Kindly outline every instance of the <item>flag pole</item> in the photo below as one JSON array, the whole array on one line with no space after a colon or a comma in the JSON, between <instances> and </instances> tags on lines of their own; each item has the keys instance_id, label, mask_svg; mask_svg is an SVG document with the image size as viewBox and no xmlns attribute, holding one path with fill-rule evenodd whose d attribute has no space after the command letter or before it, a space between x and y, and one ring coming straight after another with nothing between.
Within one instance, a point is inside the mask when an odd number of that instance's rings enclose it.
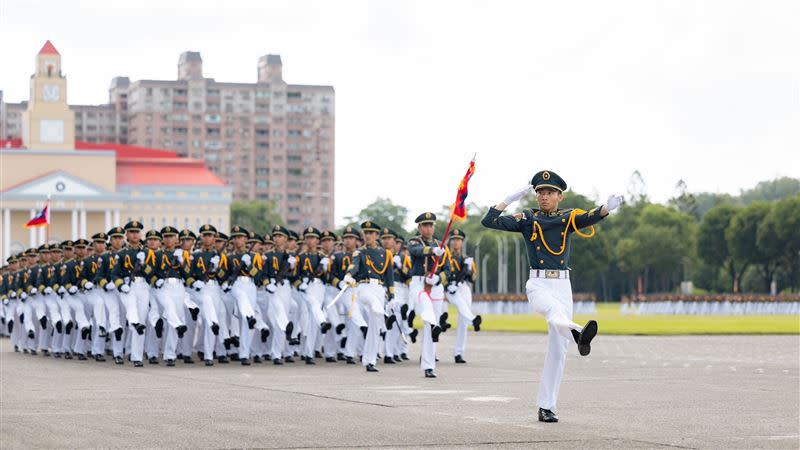
<instances>
[{"instance_id":1,"label":"flag pole","mask_svg":"<svg viewBox=\"0 0 800 450\"><path fill-rule=\"evenodd\" d=\"M49 245L50 237L50 201L51 195L49 192L46 204L46 226L45 224L46 230L46 235L45 244Z\"/></svg>"}]
</instances>

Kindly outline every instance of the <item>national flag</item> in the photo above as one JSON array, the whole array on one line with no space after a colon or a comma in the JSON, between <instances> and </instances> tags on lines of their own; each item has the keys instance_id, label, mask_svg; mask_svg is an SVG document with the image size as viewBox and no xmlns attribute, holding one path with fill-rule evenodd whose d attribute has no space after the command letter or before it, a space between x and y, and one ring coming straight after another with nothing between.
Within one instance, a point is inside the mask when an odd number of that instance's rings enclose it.
<instances>
[{"instance_id":1,"label":"national flag","mask_svg":"<svg viewBox=\"0 0 800 450\"><path fill-rule=\"evenodd\" d=\"M462 179L459 185L456 200L452 209L452 217L459 221L464 221L467 217L467 210L465 201L468 195L468 183L475 171L475 160L473 159L470 164L466 173Z\"/></svg>"},{"instance_id":2,"label":"national flag","mask_svg":"<svg viewBox=\"0 0 800 450\"><path fill-rule=\"evenodd\" d=\"M45 207L25 224L25 228L35 228L49 225L48 224L48 213L49 203Z\"/></svg>"}]
</instances>

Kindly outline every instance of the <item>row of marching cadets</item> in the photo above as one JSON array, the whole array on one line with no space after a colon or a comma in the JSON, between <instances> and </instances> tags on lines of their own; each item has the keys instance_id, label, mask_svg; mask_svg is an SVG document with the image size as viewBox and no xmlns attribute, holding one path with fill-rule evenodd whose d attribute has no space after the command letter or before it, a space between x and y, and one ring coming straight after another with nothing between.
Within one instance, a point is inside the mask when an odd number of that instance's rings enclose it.
<instances>
[{"instance_id":1,"label":"row of marching cadets","mask_svg":"<svg viewBox=\"0 0 800 450\"><path fill-rule=\"evenodd\" d=\"M117 365L130 361L136 368L148 364L191 364L195 353L208 366L233 360L245 365L270 361L276 365L295 362L297 355L307 364L316 364L315 359L356 364L359 359L368 372L377 372L378 362L394 364L409 360L409 344L421 340L420 363L426 377L435 377L436 347L440 334L451 328L446 301L455 306L459 314L454 359L463 364L468 326L479 332L482 319L471 312L471 287L477 276L473 260L462 253L464 233L454 229L447 248L432 235L436 216L428 212L417 217L418 234L407 241L398 233L367 220L359 228L347 226L341 236L311 227L298 234L277 224L264 237L234 225L229 236L206 224L196 233L169 226L144 233L138 220L85 239L40 246L9 258L0 279L2 333L10 336L16 351L59 358L104 361L109 354ZM416 316L422 320L421 331L413 328Z\"/></svg>"}]
</instances>

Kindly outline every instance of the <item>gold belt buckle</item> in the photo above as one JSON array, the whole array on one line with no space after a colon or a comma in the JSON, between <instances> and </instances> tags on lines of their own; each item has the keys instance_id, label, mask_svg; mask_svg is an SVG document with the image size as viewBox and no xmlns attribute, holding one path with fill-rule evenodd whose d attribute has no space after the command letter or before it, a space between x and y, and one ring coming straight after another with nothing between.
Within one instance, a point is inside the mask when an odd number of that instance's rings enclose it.
<instances>
[{"instance_id":1,"label":"gold belt buckle","mask_svg":"<svg viewBox=\"0 0 800 450\"><path fill-rule=\"evenodd\" d=\"M558 270L546 270L545 273L545 277L549 279L555 279L559 278L559 274Z\"/></svg>"}]
</instances>

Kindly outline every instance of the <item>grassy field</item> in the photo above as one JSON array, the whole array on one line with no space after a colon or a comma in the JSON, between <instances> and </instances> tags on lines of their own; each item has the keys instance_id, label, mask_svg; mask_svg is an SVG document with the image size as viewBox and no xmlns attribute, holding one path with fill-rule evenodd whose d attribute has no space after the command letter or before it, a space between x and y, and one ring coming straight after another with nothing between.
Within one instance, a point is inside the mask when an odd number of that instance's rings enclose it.
<instances>
[{"instance_id":1,"label":"grassy field","mask_svg":"<svg viewBox=\"0 0 800 450\"><path fill-rule=\"evenodd\" d=\"M800 316L695 316L681 315L667 316L645 315L620 315L618 303L597 305L598 313L593 316L581 315L575 316L574 321L580 325L591 319L597 320L600 333L620 335L679 335L702 334L800 334ZM541 316L533 314L521 315L483 315L482 330L493 331L546 333L546 323ZM450 316L454 325L458 313L451 307Z\"/></svg>"}]
</instances>

